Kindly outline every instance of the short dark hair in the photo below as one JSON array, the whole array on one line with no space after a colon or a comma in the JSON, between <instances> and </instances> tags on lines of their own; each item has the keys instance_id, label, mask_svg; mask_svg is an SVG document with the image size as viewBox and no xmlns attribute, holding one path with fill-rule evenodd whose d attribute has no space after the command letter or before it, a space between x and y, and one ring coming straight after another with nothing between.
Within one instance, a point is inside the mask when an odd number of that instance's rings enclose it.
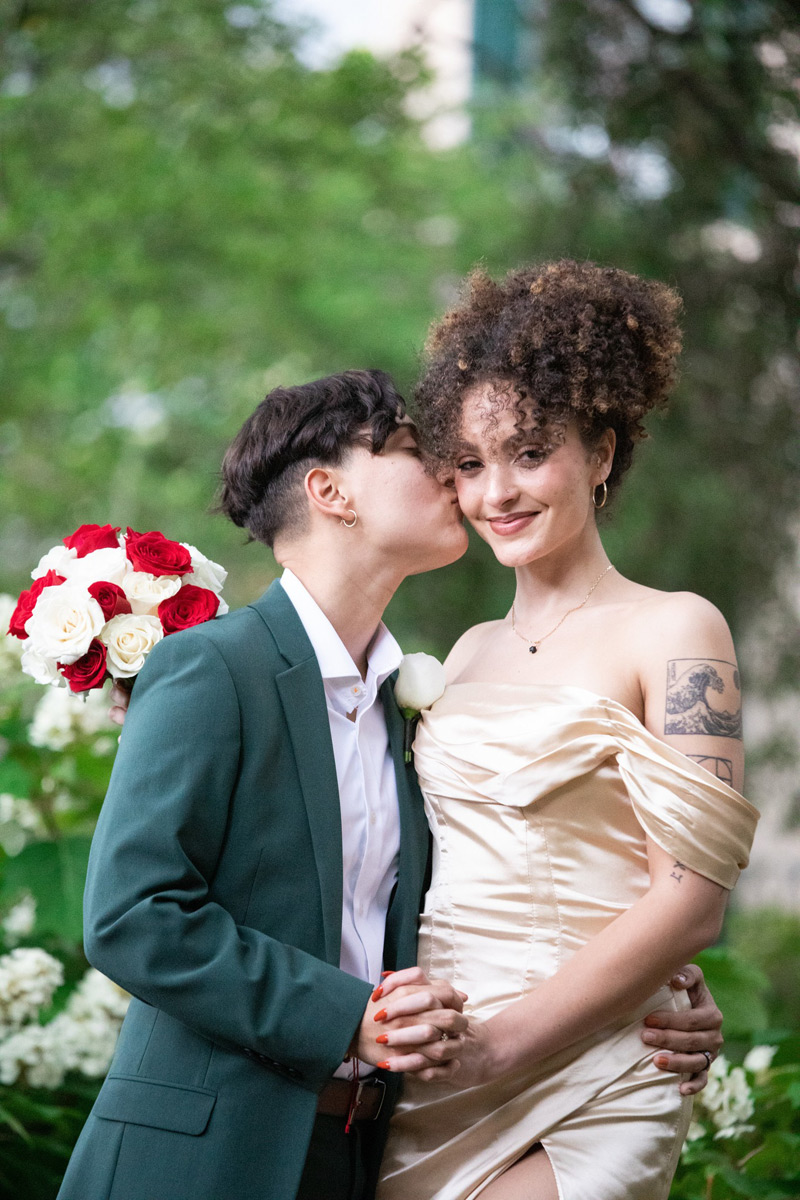
<instances>
[{"instance_id":1,"label":"short dark hair","mask_svg":"<svg viewBox=\"0 0 800 1200\"><path fill-rule=\"evenodd\" d=\"M242 427L225 454L221 471L222 482L218 510L226 514L236 525L247 528L252 538L272 547L279 533L302 531L308 516L301 481L314 465L339 466L350 449L361 444L377 455L405 413L405 403L389 375L379 370L353 370L292 387L279 387L268 393Z\"/></svg>"}]
</instances>

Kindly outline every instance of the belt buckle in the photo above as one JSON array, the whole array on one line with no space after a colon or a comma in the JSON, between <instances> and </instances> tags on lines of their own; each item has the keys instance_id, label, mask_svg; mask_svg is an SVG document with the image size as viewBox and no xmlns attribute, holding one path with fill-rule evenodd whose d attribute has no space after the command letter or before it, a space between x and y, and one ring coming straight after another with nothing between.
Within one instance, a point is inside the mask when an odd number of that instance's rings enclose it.
<instances>
[{"instance_id":1,"label":"belt buckle","mask_svg":"<svg viewBox=\"0 0 800 1200\"><path fill-rule=\"evenodd\" d=\"M373 1121L377 1119L382 1109L385 1098L386 1090L386 1086L385 1081L378 1079L371 1078L359 1082L356 1093L354 1108L354 1116L357 1117L359 1107L361 1103L362 1093L367 1088L372 1089L376 1087L380 1089L380 1096L377 1109L373 1117L368 1118Z\"/></svg>"}]
</instances>

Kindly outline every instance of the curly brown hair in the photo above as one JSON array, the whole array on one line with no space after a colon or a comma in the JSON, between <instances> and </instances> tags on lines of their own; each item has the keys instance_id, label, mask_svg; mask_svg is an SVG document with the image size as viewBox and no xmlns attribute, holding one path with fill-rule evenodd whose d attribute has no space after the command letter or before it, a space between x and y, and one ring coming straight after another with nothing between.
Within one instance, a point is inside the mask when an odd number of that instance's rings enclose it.
<instances>
[{"instance_id":1,"label":"curly brown hair","mask_svg":"<svg viewBox=\"0 0 800 1200\"><path fill-rule=\"evenodd\" d=\"M649 411L664 405L676 379L681 337L678 321L682 303L677 293L662 283L589 262L561 261L512 270L501 283L495 282L481 269L468 276L463 301L432 326L426 346L424 371L415 391L416 414L424 441L436 458L451 462L457 450L464 394L478 383L500 384L497 406L507 403L502 392L513 392L519 432L535 436L549 451L561 442L567 422L574 417L585 445L592 446L607 427L615 430L618 445L607 485L611 492L631 463L634 444L646 435L640 421Z\"/></svg>"}]
</instances>

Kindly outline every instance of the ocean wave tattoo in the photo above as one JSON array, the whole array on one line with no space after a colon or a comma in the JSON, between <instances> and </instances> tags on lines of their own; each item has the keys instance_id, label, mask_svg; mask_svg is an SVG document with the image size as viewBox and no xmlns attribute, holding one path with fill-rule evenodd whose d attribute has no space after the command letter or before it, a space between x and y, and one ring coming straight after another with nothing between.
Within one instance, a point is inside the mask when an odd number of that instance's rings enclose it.
<instances>
[{"instance_id":1,"label":"ocean wave tattoo","mask_svg":"<svg viewBox=\"0 0 800 1200\"><path fill-rule=\"evenodd\" d=\"M666 735L699 734L742 739L742 719L740 678L736 664L721 659L674 659L668 663L665 731Z\"/></svg>"}]
</instances>

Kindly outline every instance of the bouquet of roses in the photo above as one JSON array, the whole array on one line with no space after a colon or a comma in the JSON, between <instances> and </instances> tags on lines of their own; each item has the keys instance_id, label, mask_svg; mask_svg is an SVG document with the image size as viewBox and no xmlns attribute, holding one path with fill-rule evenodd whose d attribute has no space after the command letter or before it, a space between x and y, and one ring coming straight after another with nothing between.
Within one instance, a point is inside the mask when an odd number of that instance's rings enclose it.
<instances>
[{"instance_id":1,"label":"bouquet of roses","mask_svg":"<svg viewBox=\"0 0 800 1200\"><path fill-rule=\"evenodd\" d=\"M124 536L116 526L83 525L43 557L32 573L33 586L21 594L7 632L27 642L21 657L22 669L38 682L60 686L64 680L74 693L102 687L106 679L131 680L139 673L152 647L165 636L221 615L228 609L220 594L227 572L190 545L169 540L157 531L139 533L129 528Z\"/></svg>"}]
</instances>

